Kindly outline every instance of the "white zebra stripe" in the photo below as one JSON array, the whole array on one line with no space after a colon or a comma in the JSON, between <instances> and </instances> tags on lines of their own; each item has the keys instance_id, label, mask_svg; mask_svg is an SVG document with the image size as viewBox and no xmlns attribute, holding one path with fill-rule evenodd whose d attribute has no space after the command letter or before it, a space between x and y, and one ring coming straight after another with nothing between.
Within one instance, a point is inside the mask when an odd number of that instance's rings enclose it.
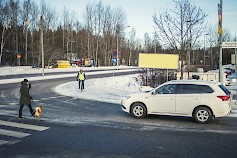
<instances>
[{"instance_id":1,"label":"white zebra stripe","mask_svg":"<svg viewBox=\"0 0 237 158\"><path fill-rule=\"evenodd\" d=\"M17 143L21 141L19 140L14 140L10 141L0 140L0 145L12 145Z\"/></svg>"},{"instance_id":2,"label":"white zebra stripe","mask_svg":"<svg viewBox=\"0 0 237 158\"><path fill-rule=\"evenodd\" d=\"M0 141L0 145L3 145L9 143L9 141L1 140Z\"/></svg>"},{"instance_id":3,"label":"white zebra stripe","mask_svg":"<svg viewBox=\"0 0 237 158\"><path fill-rule=\"evenodd\" d=\"M21 138L31 135L27 133L13 131L9 130L0 129L0 135L10 136L11 137Z\"/></svg>"},{"instance_id":4,"label":"white zebra stripe","mask_svg":"<svg viewBox=\"0 0 237 158\"><path fill-rule=\"evenodd\" d=\"M26 124L13 122L5 121L0 120L0 125L8 126L13 127L21 128L24 129L28 129L38 131L43 131L49 128L50 127L48 127L33 125Z\"/></svg>"}]
</instances>

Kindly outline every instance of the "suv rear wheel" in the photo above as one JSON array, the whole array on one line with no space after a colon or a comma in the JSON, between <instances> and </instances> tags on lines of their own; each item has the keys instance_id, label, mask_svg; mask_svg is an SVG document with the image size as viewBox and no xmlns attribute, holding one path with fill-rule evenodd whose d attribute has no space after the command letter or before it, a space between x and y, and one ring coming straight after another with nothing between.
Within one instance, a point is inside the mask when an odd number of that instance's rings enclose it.
<instances>
[{"instance_id":1,"label":"suv rear wheel","mask_svg":"<svg viewBox=\"0 0 237 158\"><path fill-rule=\"evenodd\" d=\"M145 117L147 115L147 111L145 106L141 103L134 103L131 108L131 112L134 117L141 118Z\"/></svg>"},{"instance_id":2,"label":"suv rear wheel","mask_svg":"<svg viewBox=\"0 0 237 158\"><path fill-rule=\"evenodd\" d=\"M193 116L194 118L197 123L204 123L202 124L207 123L212 119L212 114L210 110L208 108L204 107L198 107L194 112L194 116Z\"/></svg>"}]
</instances>

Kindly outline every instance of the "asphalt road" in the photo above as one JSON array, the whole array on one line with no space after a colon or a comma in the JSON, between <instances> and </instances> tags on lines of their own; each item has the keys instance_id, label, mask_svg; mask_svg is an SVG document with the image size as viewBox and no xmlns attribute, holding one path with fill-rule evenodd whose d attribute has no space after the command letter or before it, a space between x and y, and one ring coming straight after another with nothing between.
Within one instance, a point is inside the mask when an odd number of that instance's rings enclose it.
<instances>
[{"instance_id":1,"label":"asphalt road","mask_svg":"<svg viewBox=\"0 0 237 158\"><path fill-rule=\"evenodd\" d=\"M144 119L137 119L132 117L128 114L122 112L120 105L80 99L63 96L55 93L52 89L57 85L69 81L75 80L72 78L52 80L38 81L32 82L32 88L31 92L35 101L34 106L40 102L44 103L43 118L39 121L34 118L30 117L28 107L24 108L23 114L24 120L17 120L18 109L19 89L19 84L0 85L1 92L0 101L1 109L0 120L10 122L23 123L29 125L36 125L50 128L43 131L35 131L6 126L0 124L0 129L31 134L22 138L0 135L0 155L5 158L20 157L81 157L86 158L90 157L109 158L138 158L167 157L171 158L176 157L185 157L189 158L210 157L220 158L224 157L233 158L237 157L237 118L229 117L214 120L209 124L197 124L192 119L183 117L156 116L152 115ZM90 78L100 77L98 75L90 76ZM6 142L1 145L1 140L7 141Z\"/></svg>"}]
</instances>

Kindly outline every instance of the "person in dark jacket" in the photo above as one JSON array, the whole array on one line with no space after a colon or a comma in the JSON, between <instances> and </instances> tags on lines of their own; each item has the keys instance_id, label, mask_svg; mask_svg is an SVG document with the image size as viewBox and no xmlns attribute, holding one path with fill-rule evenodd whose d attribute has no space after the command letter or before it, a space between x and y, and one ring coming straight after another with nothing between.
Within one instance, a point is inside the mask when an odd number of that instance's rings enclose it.
<instances>
[{"instance_id":1,"label":"person in dark jacket","mask_svg":"<svg viewBox=\"0 0 237 158\"><path fill-rule=\"evenodd\" d=\"M31 87L31 86L32 85L28 84L28 80L26 79L25 79L21 82L20 95L21 95L20 98L20 102L19 117L21 120L22 116L22 110L24 106L24 105L28 105L29 108L32 116L34 116L35 113L32 108L31 103L32 96L30 96L29 91Z\"/></svg>"}]
</instances>

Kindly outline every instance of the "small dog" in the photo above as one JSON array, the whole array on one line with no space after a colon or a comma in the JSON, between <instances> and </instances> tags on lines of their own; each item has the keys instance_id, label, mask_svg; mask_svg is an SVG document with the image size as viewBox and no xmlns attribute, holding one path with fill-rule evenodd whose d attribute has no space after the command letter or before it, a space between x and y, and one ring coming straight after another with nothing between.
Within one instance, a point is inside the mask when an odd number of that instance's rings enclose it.
<instances>
[{"instance_id":1,"label":"small dog","mask_svg":"<svg viewBox=\"0 0 237 158\"><path fill-rule=\"evenodd\" d=\"M34 116L38 118L39 121L42 115L43 108L43 104L40 104L38 108L37 106L35 109L35 113Z\"/></svg>"}]
</instances>

